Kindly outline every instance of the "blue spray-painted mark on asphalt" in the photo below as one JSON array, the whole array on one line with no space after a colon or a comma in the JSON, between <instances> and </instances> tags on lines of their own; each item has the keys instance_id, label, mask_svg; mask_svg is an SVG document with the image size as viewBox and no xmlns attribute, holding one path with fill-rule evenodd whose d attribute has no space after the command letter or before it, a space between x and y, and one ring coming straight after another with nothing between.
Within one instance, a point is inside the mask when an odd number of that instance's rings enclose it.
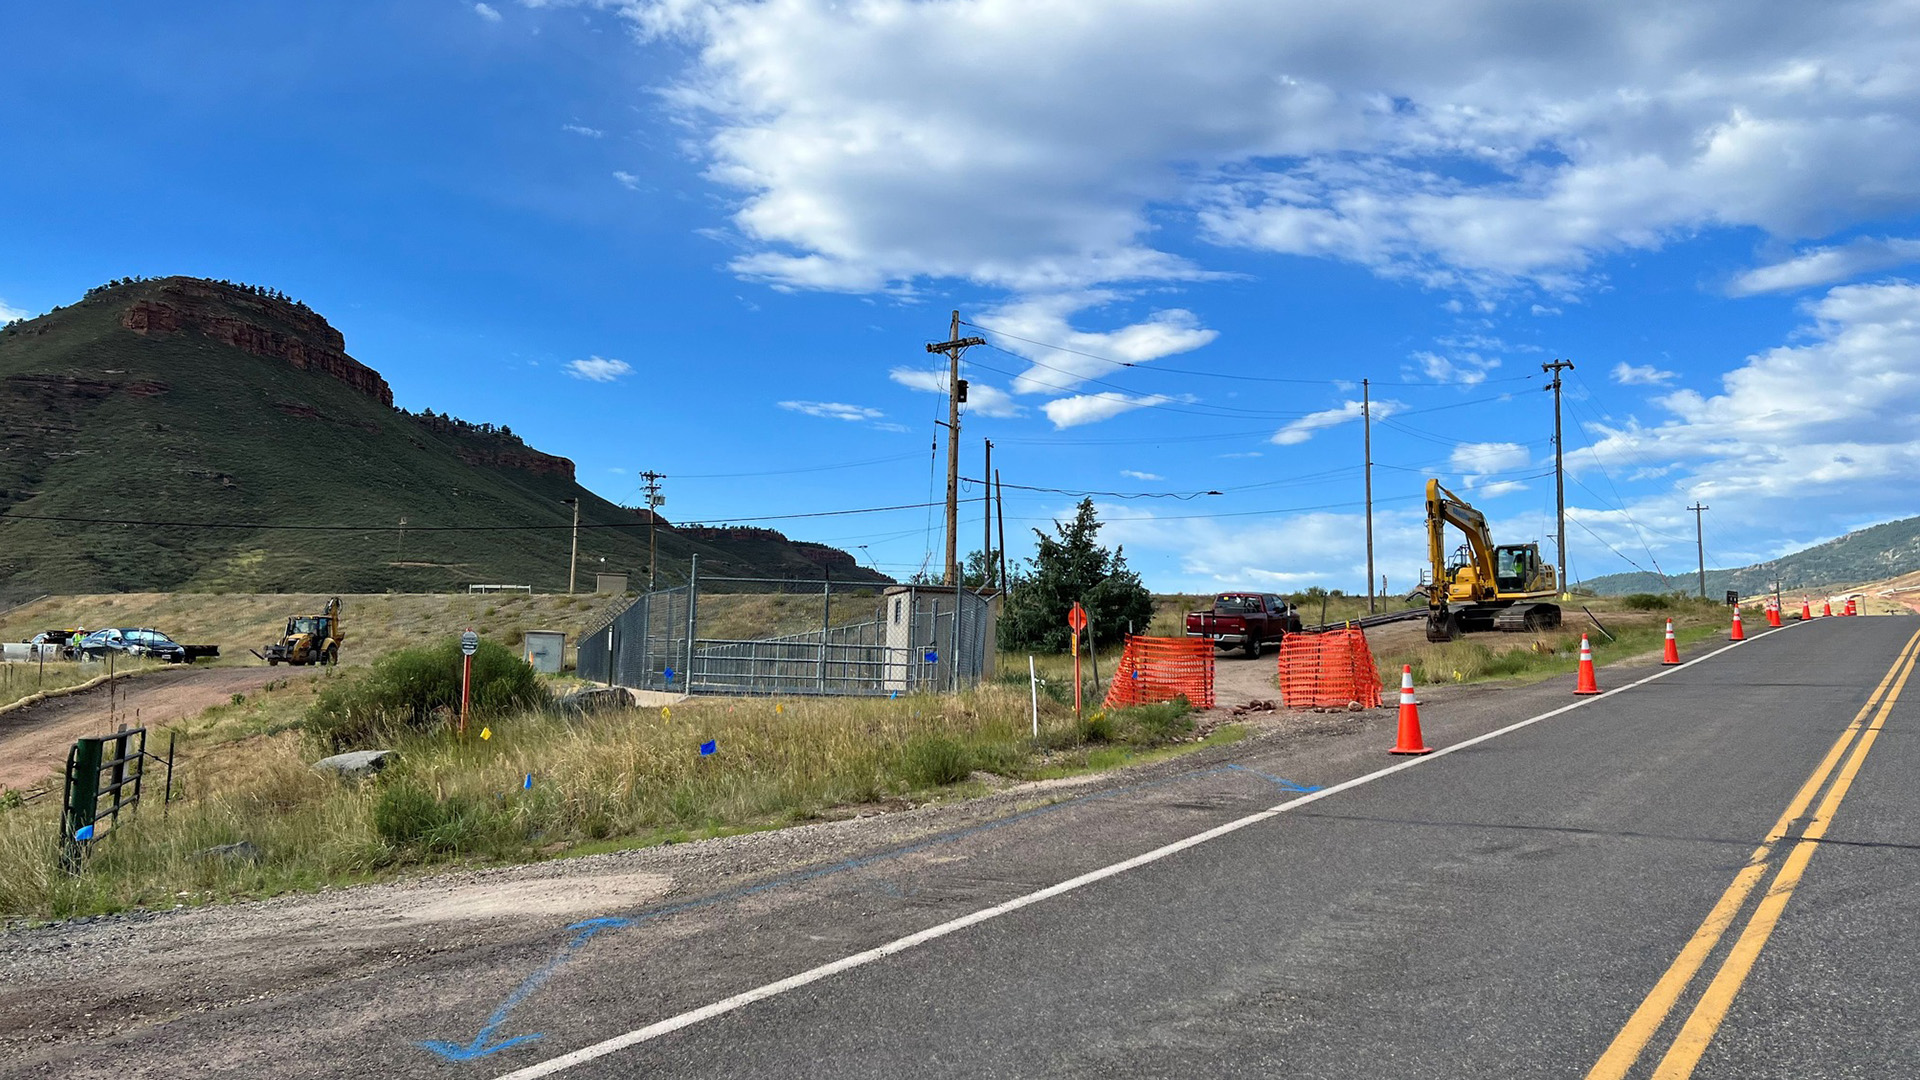
<instances>
[{"instance_id":1,"label":"blue spray-painted mark on asphalt","mask_svg":"<svg viewBox=\"0 0 1920 1080\"><path fill-rule=\"evenodd\" d=\"M601 932L629 925L631 920L607 917L586 920L567 927L576 932L555 956L520 984L490 1016L488 1022L470 1042L465 1044L441 1041L420 1041L417 1045L457 1063L487 1056L516 1045L543 1038L543 1033L522 1035L494 1042L493 1037L515 1007L547 981L590 939Z\"/></svg>"},{"instance_id":2,"label":"blue spray-painted mark on asphalt","mask_svg":"<svg viewBox=\"0 0 1920 1080\"><path fill-rule=\"evenodd\" d=\"M1236 764L1227 764L1225 768L1247 773L1267 780L1287 790L1305 794L1322 790L1317 786L1307 786L1257 770Z\"/></svg>"},{"instance_id":3,"label":"blue spray-painted mark on asphalt","mask_svg":"<svg viewBox=\"0 0 1920 1080\"><path fill-rule=\"evenodd\" d=\"M638 913L626 918L589 919L568 928L581 931L559 953L520 985L492 1015L473 1041L467 1044L431 1041L416 1043L455 1062L485 1057L511 1046L541 1038L539 1033L488 1044L513 1008L540 987L582 944L601 931L626 927L815 880L911 855L931 848L1009 826L1030 818L1063 810L1085 803L1106 800L1232 770L1252 774L1289 790L1304 793L1320 790L1237 765L1227 764L1102 791L1019 812L992 821L946 833L874 855L845 860L827 866ZM881 890L904 897L920 890L899 891L899 886L882 883Z\"/></svg>"}]
</instances>

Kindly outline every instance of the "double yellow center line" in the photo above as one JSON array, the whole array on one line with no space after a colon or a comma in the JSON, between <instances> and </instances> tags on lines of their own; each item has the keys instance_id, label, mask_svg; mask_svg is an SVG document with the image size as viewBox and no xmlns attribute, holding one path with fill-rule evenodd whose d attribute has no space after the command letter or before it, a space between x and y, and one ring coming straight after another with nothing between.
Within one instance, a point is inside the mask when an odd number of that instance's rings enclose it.
<instances>
[{"instance_id":1,"label":"double yellow center line","mask_svg":"<svg viewBox=\"0 0 1920 1080\"><path fill-rule=\"evenodd\" d=\"M1735 996L1772 933L1786 905L1919 659L1920 632L1914 633L1861 710L1844 730L1697 930L1587 1075L1587 1080L1620 1080L1632 1068L1745 906L1748 897L1770 868L1775 849L1804 815L1831 775L1834 780L1714 975L1653 1073L1654 1080L1686 1080L1691 1074L1722 1023Z\"/></svg>"}]
</instances>

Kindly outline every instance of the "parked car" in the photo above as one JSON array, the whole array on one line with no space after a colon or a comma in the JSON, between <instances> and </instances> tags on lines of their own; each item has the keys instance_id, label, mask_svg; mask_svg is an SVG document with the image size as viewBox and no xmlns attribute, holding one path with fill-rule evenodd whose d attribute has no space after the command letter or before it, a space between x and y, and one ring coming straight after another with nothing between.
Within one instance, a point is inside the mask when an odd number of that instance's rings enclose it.
<instances>
[{"instance_id":1,"label":"parked car","mask_svg":"<svg viewBox=\"0 0 1920 1080\"><path fill-rule=\"evenodd\" d=\"M167 662L186 662L191 658L187 648L173 641L165 634L150 628L110 628L97 631L82 639L78 648L83 658L95 660L103 659L109 652L131 656L149 656Z\"/></svg>"},{"instance_id":2,"label":"parked car","mask_svg":"<svg viewBox=\"0 0 1920 1080\"><path fill-rule=\"evenodd\" d=\"M1217 649L1241 648L1249 658L1257 658L1265 644L1280 642L1286 633L1299 631L1303 626L1295 608L1282 597L1270 594L1234 592L1216 595L1212 609L1189 613L1186 618L1186 636L1209 638Z\"/></svg>"}]
</instances>

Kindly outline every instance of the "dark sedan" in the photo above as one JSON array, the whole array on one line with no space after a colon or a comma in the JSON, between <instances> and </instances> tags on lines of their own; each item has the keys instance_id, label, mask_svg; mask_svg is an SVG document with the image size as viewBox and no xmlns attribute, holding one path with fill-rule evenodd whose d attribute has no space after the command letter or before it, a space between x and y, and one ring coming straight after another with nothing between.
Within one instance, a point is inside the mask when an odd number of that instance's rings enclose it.
<instances>
[{"instance_id":1,"label":"dark sedan","mask_svg":"<svg viewBox=\"0 0 1920 1080\"><path fill-rule=\"evenodd\" d=\"M84 657L97 660L103 658L109 653L118 653L131 656L149 656L167 662L186 662L189 658L187 649L159 631L149 628L111 628L94 632L82 640L77 647Z\"/></svg>"}]
</instances>

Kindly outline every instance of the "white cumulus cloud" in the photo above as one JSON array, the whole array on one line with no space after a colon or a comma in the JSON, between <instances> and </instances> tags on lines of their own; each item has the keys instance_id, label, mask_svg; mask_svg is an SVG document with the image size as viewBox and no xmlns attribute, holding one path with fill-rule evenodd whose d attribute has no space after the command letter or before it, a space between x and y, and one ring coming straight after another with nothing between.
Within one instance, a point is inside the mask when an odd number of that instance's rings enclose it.
<instances>
[{"instance_id":1,"label":"white cumulus cloud","mask_svg":"<svg viewBox=\"0 0 1920 1080\"><path fill-rule=\"evenodd\" d=\"M561 126L563 132L575 134L585 137L598 139L604 136L605 131L576 123L568 123Z\"/></svg>"},{"instance_id":2,"label":"white cumulus cloud","mask_svg":"<svg viewBox=\"0 0 1920 1080\"><path fill-rule=\"evenodd\" d=\"M968 383L968 401L961 406L963 411L994 418L1008 418L1023 415L1024 411L1006 391L969 378ZM950 371L946 368L902 368L891 369L888 376L892 381L910 389L944 395L949 393Z\"/></svg>"},{"instance_id":3,"label":"white cumulus cloud","mask_svg":"<svg viewBox=\"0 0 1920 1080\"><path fill-rule=\"evenodd\" d=\"M1101 421L1136 409L1172 403L1178 399L1162 395L1133 395L1112 391L1072 396L1046 402L1040 407L1057 430Z\"/></svg>"},{"instance_id":4,"label":"white cumulus cloud","mask_svg":"<svg viewBox=\"0 0 1920 1080\"><path fill-rule=\"evenodd\" d=\"M1129 469L1119 471L1121 476L1138 480L1152 482L1165 480L1163 476L1152 473Z\"/></svg>"},{"instance_id":5,"label":"white cumulus cloud","mask_svg":"<svg viewBox=\"0 0 1920 1080\"><path fill-rule=\"evenodd\" d=\"M645 35L678 35L692 58L666 92L692 125L711 180L736 194L737 273L788 286L862 291L907 287L920 278L958 278L1034 296L1128 283L1187 280L1208 272L1182 240L1356 263L1383 275L1476 290L1526 284L1572 291L1607 254L1653 249L1708 229L1754 229L1789 242L1822 239L1862 223L1920 212L1920 67L1910 61L1920 10L1904 0L1697 0L1681 6L1653 0L1539 6L1510 0L1363 0L1331 5L1315 0L1111 0L1091 18L1085 5L1054 0L862 0L627 0L614 6ZM941 77L928 78L927 42L940 42Z\"/></svg>"},{"instance_id":6,"label":"white cumulus cloud","mask_svg":"<svg viewBox=\"0 0 1920 1080\"><path fill-rule=\"evenodd\" d=\"M613 178L621 184L631 190L638 190L640 186L640 177L630 172L616 170L612 174Z\"/></svg>"},{"instance_id":7,"label":"white cumulus cloud","mask_svg":"<svg viewBox=\"0 0 1920 1080\"><path fill-rule=\"evenodd\" d=\"M1788 291L1845 281L1855 277L1920 261L1920 240L1896 238L1860 238L1842 245L1813 248L1786 260L1744 272L1733 280L1727 291L1735 297L1769 292Z\"/></svg>"},{"instance_id":8,"label":"white cumulus cloud","mask_svg":"<svg viewBox=\"0 0 1920 1080\"><path fill-rule=\"evenodd\" d=\"M1443 354L1431 351L1418 351L1411 355L1423 375L1436 382L1454 383L1465 386L1478 385L1486 380L1490 371L1501 365L1498 358L1486 357L1475 351L1468 350Z\"/></svg>"},{"instance_id":9,"label":"white cumulus cloud","mask_svg":"<svg viewBox=\"0 0 1920 1080\"><path fill-rule=\"evenodd\" d=\"M1075 329L1069 320L1075 313L1119 299L1107 290L1029 296L981 314L980 327L995 346L1037 362L1016 378L1011 388L1017 394L1072 391L1086 380L1112 376L1126 367L1201 348L1217 338L1217 331L1201 327L1195 314L1180 308L1155 311L1145 320L1110 331L1098 332Z\"/></svg>"},{"instance_id":10,"label":"white cumulus cloud","mask_svg":"<svg viewBox=\"0 0 1920 1080\"><path fill-rule=\"evenodd\" d=\"M1532 459L1531 451L1522 444L1510 442L1474 442L1458 444L1450 454L1449 461L1452 471L1462 476L1462 487L1477 491L1480 496L1491 497L1525 489L1524 481L1515 478L1489 479L1499 474L1518 470L1530 464Z\"/></svg>"},{"instance_id":11,"label":"white cumulus cloud","mask_svg":"<svg viewBox=\"0 0 1920 1080\"><path fill-rule=\"evenodd\" d=\"M473 9L483 20L491 22L499 22L503 19L501 13L489 4L484 2L474 3Z\"/></svg>"},{"instance_id":12,"label":"white cumulus cloud","mask_svg":"<svg viewBox=\"0 0 1920 1080\"><path fill-rule=\"evenodd\" d=\"M1335 408L1315 412L1289 422L1273 435L1270 441L1278 445L1295 445L1306 442L1322 430L1361 419L1366 410L1362 401L1356 399L1347 401ZM1402 406L1394 401L1375 401L1370 404L1373 419L1383 419L1401 410Z\"/></svg>"},{"instance_id":13,"label":"white cumulus cloud","mask_svg":"<svg viewBox=\"0 0 1920 1080\"><path fill-rule=\"evenodd\" d=\"M886 414L878 409L863 406L833 402L799 401L780 401L778 407L814 417L854 422L882 419Z\"/></svg>"},{"instance_id":14,"label":"white cumulus cloud","mask_svg":"<svg viewBox=\"0 0 1920 1080\"><path fill-rule=\"evenodd\" d=\"M576 359L567 363L564 368L572 377L595 382L612 382L632 372L633 368L626 362L616 359L603 358L596 355L586 359Z\"/></svg>"},{"instance_id":15,"label":"white cumulus cloud","mask_svg":"<svg viewBox=\"0 0 1920 1080\"><path fill-rule=\"evenodd\" d=\"M1611 373L1613 380L1620 385L1666 385L1677 377L1677 373L1660 369L1652 365L1632 365L1623 361L1616 364Z\"/></svg>"},{"instance_id":16,"label":"white cumulus cloud","mask_svg":"<svg viewBox=\"0 0 1920 1080\"><path fill-rule=\"evenodd\" d=\"M1718 394L1682 389L1655 399L1668 418L1649 425L1637 419L1599 427L1595 452L1606 461L1673 472L1672 492L1635 507L1634 514L1650 527L1692 537L1692 517L1681 509L1695 498L1710 502L1719 526L1763 527L1776 536L1783 518L1810 522L1835 511L1857 521L1914 513L1910 478L1920 471L1920 284L1891 282L1836 287L1805 307L1811 322L1793 335L1793 342L1753 355L1722 377Z\"/></svg>"}]
</instances>

